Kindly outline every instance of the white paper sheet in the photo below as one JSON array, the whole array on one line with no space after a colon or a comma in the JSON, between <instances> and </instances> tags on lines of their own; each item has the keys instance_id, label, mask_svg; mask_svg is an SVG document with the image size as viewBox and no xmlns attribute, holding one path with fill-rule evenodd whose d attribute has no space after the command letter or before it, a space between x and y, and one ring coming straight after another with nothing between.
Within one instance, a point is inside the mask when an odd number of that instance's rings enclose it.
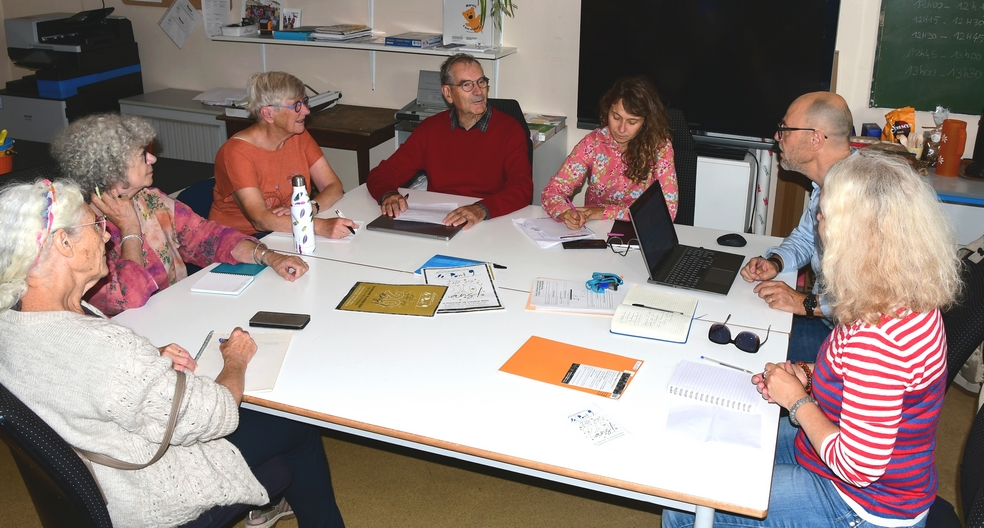
<instances>
[{"instance_id":1,"label":"white paper sheet","mask_svg":"<svg viewBox=\"0 0 984 528\"><path fill-rule=\"evenodd\" d=\"M611 315L615 313L617 306L622 303L628 292L632 290L633 284L625 284L616 291L609 289L599 293L589 291L584 280L579 281L554 279L540 277L534 280L529 301L529 308L550 311Z\"/></svg>"},{"instance_id":2,"label":"white paper sheet","mask_svg":"<svg viewBox=\"0 0 984 528\"><path fill-rule=\"evenodd\" d=\"M204 29L206 36L210 38L222 35L221 27L230 23L229 15L231 6L231 0L202 0L201 4L204 21Z\"/></svg>"},{"instance_id":3,"label":"white paper sheet","mask_svg":"<svg viewBox=\"0 0 984 528\"><path fill-rule=\"evenodd\" d=\"M595 233L586 226L578 230L571 230L562 222L558 222L552 218L544 218L528 219L513 219L513 223L542 248L552 247L567 241L595 238Z\"/></svg>"},{"instance_id":4,"label":"white paper sheet","mask_svg":"<svg viewBox=\"0 0 984 528\"><path fill-rule=\"evenodd\" d=\"M293 331L273 331L265 332L250 328L250 335L258 345L256 353L248 365L245 377L245 392L272 391L275 387L278 376L293 335ZM230 333L213 333L198 360L198 366L194 374L214 379L222 370L224 363L219 347L219 339L227 339Z\"/></svg>"},{"instance_id":5,"label":"white paper sheet","mask_svg":"<svg viewBox=\"0 0 984 528\"><path fill-rule=\"evenodd\" d=\"M190 4L189 0L175 0L166 11L159 22L159 25L173 42L180 48L182 48L187 39L203 16Z\"/></svg>"},{"instance_id":6,"label":"white paper sheet","mask_svg":"<svg viewBox=\"0 0 984 528\"><path fill-rule=\"evenodd\" d=\"M423 274L426 284L444 285L448 287L437 311L437 314L499 309L503 309L488 264L477 265L448 268L423 268Z\"/></svg>"},{"instance_id":7,"label":"white paper sheet","mask_svg":"<svg viewBox=\"0 0 984 528\"><path fill-rule=\"evenodd\" d=\"M458 203L436 203L434 204L408 204L408 209L400 214L396 219L400 220L421 222L444 225L444 218L452 211L458 208Z\"/></svg>"}]
</instances>

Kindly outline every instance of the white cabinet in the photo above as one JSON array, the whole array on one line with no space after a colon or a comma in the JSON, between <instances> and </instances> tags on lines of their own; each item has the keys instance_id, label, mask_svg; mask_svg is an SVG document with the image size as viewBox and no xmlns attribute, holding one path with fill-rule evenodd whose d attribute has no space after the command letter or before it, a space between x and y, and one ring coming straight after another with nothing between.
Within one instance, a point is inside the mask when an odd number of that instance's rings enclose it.
<instances>
[{"instance_id":1,"label":"white cabinet","mask_svg":"<svg viewBox=\"0 0 984 528\"><path fill-rule=\"evenodd\" d=\"M698 156L694 226L737 232L745 232L750 223L751 202L755 188L754 173L752 172L753 160L750 154L741 161Z\"/></svg>"}]
</instances>

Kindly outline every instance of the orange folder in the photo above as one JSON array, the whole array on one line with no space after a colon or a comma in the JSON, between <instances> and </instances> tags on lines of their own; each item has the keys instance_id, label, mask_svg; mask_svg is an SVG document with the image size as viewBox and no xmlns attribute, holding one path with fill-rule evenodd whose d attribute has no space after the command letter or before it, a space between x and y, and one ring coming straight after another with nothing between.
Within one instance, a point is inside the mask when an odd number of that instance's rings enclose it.
<instances>
[{"instance_id":1,"label":"orange folder","mask_svg":"<svg viewBox=\"0 0 984 528\"><path fill-rule=\"evenodd\" d=\"M556 385L615 399L620 397L642 365L644 361L555 341L532 335L523 346L516 352L500 367L500 371ZM564 382L573 370L573 365L581 365L620 372L618 383L614 390L609 392L579 386Z\"/></svg>"}]
</instances>

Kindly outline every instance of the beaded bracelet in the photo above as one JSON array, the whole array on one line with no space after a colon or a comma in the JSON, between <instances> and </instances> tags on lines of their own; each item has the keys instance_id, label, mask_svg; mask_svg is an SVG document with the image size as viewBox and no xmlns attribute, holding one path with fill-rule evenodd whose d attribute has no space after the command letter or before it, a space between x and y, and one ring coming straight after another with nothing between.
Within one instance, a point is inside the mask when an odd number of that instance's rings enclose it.
<instances>
[{"instance_id":1,"label":"beaded bracelet","mask_svg":"<svg viewBox=\"0 0 984 528\"><path fill-rule=\"evenodd\" d=\"M816 401L812 396L807 396L800 399L791 406L789 410L789 420L792 425L796 427L800 427L801 425L795 417L797 411L802 405L806 403L811 402L816 405L818 405L817 399Z\"/></svg>"},{"instance_id":2,"label":"beaded bracelet","mask_svg":"<svg viewBox=\"0 0 984 528\"><path fill-rule=\"evenodd\" d=\"M806 362L797 362L796 365L800 366L803 370L807 378L807 381L805 385L805 391L809 394L811 393L812 385L812 371Z\"/></svg>"},{"instance_id":3,"label":"beaded bracelet","mask_svg":"<svg viewBox=\"0 0 984 528\"><path fill-rule=\"evenodd\" d=\"M257 243L253 250L252 255L254 262L258 265L264 265L262 261L257 258L257 253L256 255L257 249L258 249L262 246L264 250L268 249L266 245L262 243ZM260 259L261 257L262 259L262 253L261 255Z\"/></svg>"},{"instance_id":4,"label":"beaded bracelet","mask_svg":"<svg viewBox=\"0 0 984 528\"><path fill-rule=\"evenodd\" d=\"M124 242L125 243L128 239L135 238L139 240L142 246L144 241L141 235L139 234L129 234L122 237L120 243L121 248Z\"/></svg>"}]
</instances>

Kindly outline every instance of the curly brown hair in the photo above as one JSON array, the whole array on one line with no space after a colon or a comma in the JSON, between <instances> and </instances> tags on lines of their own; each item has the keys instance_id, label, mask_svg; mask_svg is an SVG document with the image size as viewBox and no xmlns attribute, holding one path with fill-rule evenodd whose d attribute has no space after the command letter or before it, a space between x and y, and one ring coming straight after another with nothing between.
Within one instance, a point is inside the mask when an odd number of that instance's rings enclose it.
<instances>
[{"instance_id":1,"label":"curly brown hair","mask_svg":"<svg viewBox=\"0 0 984 528\"><path fill-rule=\"evenodd\" d=\"M649 80L640 76L620 78L602 97L600 103L600 122L607 124L611 107L621 100L624 110L633 115L644 118L642 126L638 133L629 143L623 157L627 164L625 176L635 182L645 181L649 177L652 165L657 161L660 148L672 138L669 126L669 118L665 108L655 88Z\"/></svg>"}]
</instances>

